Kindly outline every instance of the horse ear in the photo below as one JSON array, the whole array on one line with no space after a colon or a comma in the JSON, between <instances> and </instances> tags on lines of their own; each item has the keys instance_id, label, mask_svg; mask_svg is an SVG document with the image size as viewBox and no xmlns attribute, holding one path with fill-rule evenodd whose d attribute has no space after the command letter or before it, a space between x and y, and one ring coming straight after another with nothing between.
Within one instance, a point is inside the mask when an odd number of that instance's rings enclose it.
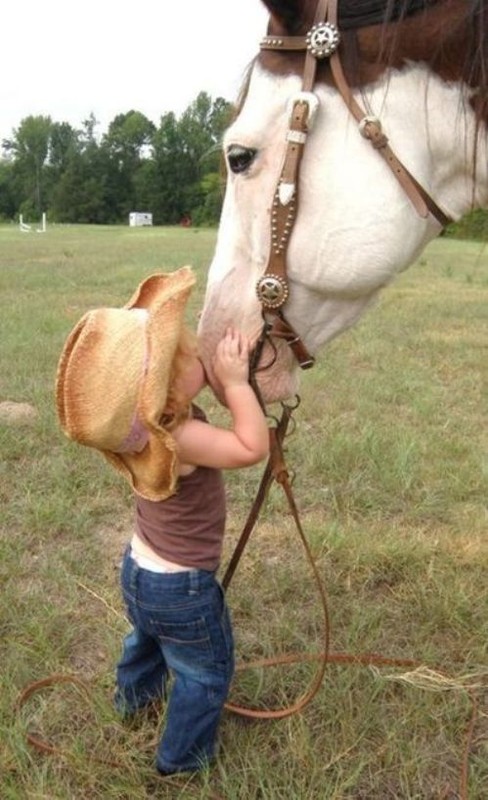
<instances>
[{"instance_id":1,"label":"horse ear","mask_svg":"<svg viewBox=\"0 0 488 800\"><path fill-rule=\"evenodd\" d=\"M271 27L273 27L273 21L279 26L284 29L278 32L287 33L293 35L300 27L301 21L304 17L307 4L306 0L261 0L269 11L272 18L271 23Z\"/></svg>"}]
</instances>

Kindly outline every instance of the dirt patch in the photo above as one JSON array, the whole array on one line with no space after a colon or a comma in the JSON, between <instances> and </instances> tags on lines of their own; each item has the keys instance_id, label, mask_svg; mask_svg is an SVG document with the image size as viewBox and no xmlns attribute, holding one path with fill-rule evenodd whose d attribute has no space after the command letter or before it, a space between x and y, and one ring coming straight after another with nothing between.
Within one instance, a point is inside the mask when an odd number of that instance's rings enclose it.
<instances>
[{"instance_id":1,"label":"dirt patch","mask_svg":"<svg viewBox=\"0 0 488 800\"><path fill-rule=\"evenodd\" d=\"M25 402L5 401L0 402L0 422L13 425L32 424L38 419L39 414L36 408L30 404Z\"/></svg>"},{"instance_id":2,"label":"dirt patch","mask_svg":"<svg viewBox=\"0 0 488 800\"><path fill-rule=\"evenodd\" d=\"M104 525L96 531L96 537L100 542L106 556L106 563L110 565L109 570L118 570L121 564L125 549L132 537L134 530L134 521L133 512L128 512L125 514L121 514L120 518L112 523L110 526Z\"/></svg>"}]
</instances>

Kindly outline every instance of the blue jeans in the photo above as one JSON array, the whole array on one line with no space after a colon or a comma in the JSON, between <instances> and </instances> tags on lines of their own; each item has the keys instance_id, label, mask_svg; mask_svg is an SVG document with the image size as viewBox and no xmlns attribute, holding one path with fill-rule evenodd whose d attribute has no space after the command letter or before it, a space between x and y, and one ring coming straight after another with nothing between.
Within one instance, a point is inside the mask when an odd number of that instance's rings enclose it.
<instances>
[{"instance_id":1,"label":"blue jeans","mask_svg":"<svg viewBox=\"0 0 488 800\"><path fill-rule=\"evenodd\" d=\"M173 678L167 708L165 729L157 751L156 764L158 769L165 772L197 770L205 766L214 755L219 721L228 693L234 669L234 646L230 620L222 589L211 571L197 570L172 573L156 573L140 568L132 558L129 547L125 554L121 575L122 592L133 630L124 640L122 656L117 667L116 707L123 713L130 714L154 700L165 696L169 674Z\"/></svg>"}]
</instances>

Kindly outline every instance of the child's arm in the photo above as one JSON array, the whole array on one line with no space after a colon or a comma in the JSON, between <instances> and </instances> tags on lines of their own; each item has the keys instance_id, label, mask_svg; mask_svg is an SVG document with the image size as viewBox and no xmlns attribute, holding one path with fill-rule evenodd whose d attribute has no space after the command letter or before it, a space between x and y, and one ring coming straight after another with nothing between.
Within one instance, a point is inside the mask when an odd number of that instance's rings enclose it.
<instances>
[{"instance_id":1,"label":"child's arm","mask_svg":"<svg viewBox=\"0 0 488 800\"><path fill-rule=\"evenodd\" d=\"M218 345L214 366L215 373L224 388L226 402L232 417L233 426L231 430L216 427L194 419L187 420L172 433L177 444L179 458L181 463L221 468L232 468L248 466L257 463L266 457L269 451L269 435L266 419L253 390L248 382L249 356L251 347L249 340L237 331L230 329Z\"/></svg>"}]
</instances>

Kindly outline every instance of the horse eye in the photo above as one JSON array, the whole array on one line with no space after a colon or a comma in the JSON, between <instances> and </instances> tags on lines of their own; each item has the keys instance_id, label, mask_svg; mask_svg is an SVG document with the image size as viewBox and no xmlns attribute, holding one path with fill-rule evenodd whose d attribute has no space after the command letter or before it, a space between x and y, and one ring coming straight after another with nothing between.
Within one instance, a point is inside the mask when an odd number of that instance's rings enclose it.
<instances>
[{"instance_id":1,"label":"horse eye","mask_svg":"<svg viewBox=\"0 0 488 800\"><path fill-rule=\"evenodd\" d=\"M249 169L254 160L257 153L257 149L243 147L239 145L231 145L227 151L227 158L231 171L235 174L242 173Z\"/></svg>"}]
</instances>

